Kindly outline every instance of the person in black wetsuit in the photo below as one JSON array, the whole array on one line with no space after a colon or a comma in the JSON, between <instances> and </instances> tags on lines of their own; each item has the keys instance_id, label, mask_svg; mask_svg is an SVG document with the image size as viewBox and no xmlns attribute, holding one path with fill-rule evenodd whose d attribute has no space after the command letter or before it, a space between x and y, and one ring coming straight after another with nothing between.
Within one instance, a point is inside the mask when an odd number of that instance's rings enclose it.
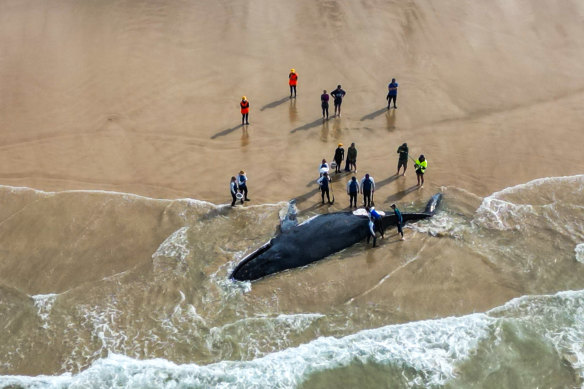
<instances>
[{"instance_id":1,"label":"person in black wetsuit","mask_svg":"<svg viewBox=\"0 0 584 389\"><path fill-rule=\"evenodd\" d=\"M401 240L405 240L403 231L402 226L403 228L403 217L400 211L397 207L396 204L392 204L391 207L393 209L397 219L397 224L396 222L398 233L399 234L401 234Z\"/></svg>"},{"instance_id":2,"label":"person in black wetsuit","mask_svg":"<svg viewBox=\"0 0 584 389\"><path fill-rule=\"evenodd\" d=\"M341 115L341 107L342 101L346 93L342 88L341 90L341 85L339 84L336 89L332 92L331 93L332 98L333 96L334 102L335 113L339 118Z\"/></svg>"}]
</instances>

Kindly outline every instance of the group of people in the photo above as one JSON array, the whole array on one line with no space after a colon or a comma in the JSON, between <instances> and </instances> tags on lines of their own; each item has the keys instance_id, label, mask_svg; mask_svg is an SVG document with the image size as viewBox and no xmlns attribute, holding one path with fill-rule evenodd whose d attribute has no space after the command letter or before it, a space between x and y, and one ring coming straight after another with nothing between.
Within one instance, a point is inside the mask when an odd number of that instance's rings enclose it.
<instances>
[{"instance_id":1,"label":"group of people","mask_svg":"<svg viewBox=\"0 0 584 389\"><path fill-rule=\"evenodd\" d=\"M375 179L367 172L359 182L355 175L347 182L346 189L350 204L350 208L357 207L357 197L359 193L363 195L363 204L366 208L369 219L369 233L367 243L372 237L374 248L376 244L376 231L384 238L384 230L382 220L382 213L375 210L374 205ZM407 143L403 143L397 150L399 156L396 177L400 174L401 168L405 177L409 158L413 160L419 188L424 185L424 174L428 164L423 154L415 160L410 156ZM342 162L345 161L344 172L357 172L357 150L354 142L347 149L346 155L341 142L337 147L330 167L335 169L335 173L342 173ZM334 104L334 115L340 118L342 102L347 92L339 85L330 94L324 89L321 96L322 120L329 120L329 101L331 96ZM248 200L247 177L243 169L237 177L231 177L230 189L232 197L232 208L239 201L243 203ZM329 166L325 158L319 166L319 177L317 181L321 191L322 204L324 204L326 195L329 204L334 203L334 196L331 202L330 194L332 187L332 181ZM396 109L398 83L393 77L388 86L388 92L386 99L388 103L387 110L391 109L391 104ZM242 125L249 125L250 104L245 95L241 98L240 106L242 117ZM298 79L298 75L294 69L290 69L289 77L290 99L296 98ZM396 205L392 204L392 208L396 216L398 232L403 240L403 217Z\"/></svg>"},{"instance_id":2,"label":"group of people","mask_svg":"<svg viewBox=\"0 0 584 389\"><path fill-rule=\"evenodd\" d=\"M336 89L331 92L330 96L332 96L335 110L334 115L337 117L341 117L341 107L343 99L346 94L346 91L342 89L341 85L339 84ZM388 93L385 99L388 101L388 105L387 109L389 110L393 100L394 109L398 109L396 104L398 84L395 78L392 78L392 82L388 84ZM240 111L242 115L242 126L250 124L249 119L250 105L246 96L242 96L240 104ZM290 99L295 98L297 93L298 75L293 67L289 72L288 80L290 91ZM329 93L324 89L321 98L321 104L323 121L329 119Z\"/></svg>"},{"instance_id":3,"label":"group of people","mask_svg":"<svg viewBox=\"0 0 584 389\"><path fill-rule=\"evenodd\" d=\"M367 243L369 243L372 237L373 241L373 247L375 247L377 238L375 233L379 232L382 239L384 238L384 229L382 215L372 207L366 207L367 214L369 219L368 228ZM396 204L392 204L391 207L393 210L396 217L396 225L398 232L401 236L401 241L405 240L403 229L403 217L400 210L397 208Z\"/></svg>"},{"instance_id":4,"label":"group of people","mask_svg":"<svg viewBox=\"0 0 584 389\"><path fill-rule=\"evenodd\" d=\"M241 170L238 175L236 179L235 175L231 177L230 188L230 192L232 197L232 201L231 206L234 207L237 200L239 200L242 204L246 201L251 201L248 197L248 193L247 182L248 180L245 171Z\"/></svg>"}]
</instances>

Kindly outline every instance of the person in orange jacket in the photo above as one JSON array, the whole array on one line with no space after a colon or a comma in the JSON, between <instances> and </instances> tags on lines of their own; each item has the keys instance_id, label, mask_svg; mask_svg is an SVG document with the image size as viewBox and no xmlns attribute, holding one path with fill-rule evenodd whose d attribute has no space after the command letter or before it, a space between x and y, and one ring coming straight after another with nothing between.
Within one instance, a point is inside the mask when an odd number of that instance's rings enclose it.
<instances>
[{"instance_id":1,"label":"person in orange jacket","mask_svg":"<svg viewBox=\"0 0 584 389\"><path fill-rule=\"evenodd\" d=\"M249 125L248 114L249 116L249 102L246 97L247 96L242 96L242 99L240 103L242 118L242 125L247 124L245 125Z\"/></svg>"},{"instance_id":2,"label":"person in orange jacket","mask_svg":"<svg viewBox=\"0 0 584 389\"><path fill-rule=\"evenodd\" d=\"M294 97L295 99L296 97L296 87L298 79L298 76L294 68L290 70L289 78L290 94L290 98Z\"/></svg>"}]
</instances>

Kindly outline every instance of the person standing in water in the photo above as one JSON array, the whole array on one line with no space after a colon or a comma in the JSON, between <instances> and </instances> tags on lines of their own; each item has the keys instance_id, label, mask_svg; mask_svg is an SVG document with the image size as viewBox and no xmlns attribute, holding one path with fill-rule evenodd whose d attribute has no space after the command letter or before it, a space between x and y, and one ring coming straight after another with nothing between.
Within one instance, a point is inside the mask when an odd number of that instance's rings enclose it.
<instances>
[{"instance_id":1,"label":"person standing in water","mask_svg":"<svg viewBox=\"0 0 584 389\"><path fill-rule=\"evenodd\" d=\"M339 118L341 115L341 107L342 101L346 93L342 88L341 90L341 85L339 84L336 89L332 92L331 93L332 98L333 96L334 102L335 113Z\"/></svg>"},{"instance_id":2,"label":"person standing in water","mask_svg":"<svg viewBox=\"0 0 584 389\"><path fill-rule=\"evenodd\" d=\"M323 94L321 96L321 104L323 120L325 120L325 115L326 113L326 118L328 121L329 115L329 96L326 90L323 90Z\"/></svg>"},{"instance_id":3,"label":"person standing in water","mask_svg":"<svg viewBox=\"0 0 584 389\"><path fill-rule=\"evenodd\" d=\"M427 161L424 156L425 155L420 155L420 157L415 162L415 169L417 177L419 187L422 188L424 184L424 174L428 164L427 165Z\"/></svg>"},{"instance_id":4,"label":"person standing in water","mask_svg":"<svg viewBox=\"0 0 584 389\"><path fill-rule=\"evenodd\" d=\"M347 153L345 171L351 171L351 167L355 168L354 169L354 172L357 172L356 164L357 154L357 150L355 146L355 143L351 143L351 146L347 149Z\"/></svg>"},{"instance_id":5,"label":"person standing in water","mask_svg":"<svg viewBox=\"0 0 584 389\"><path fill-rule=\"evenodd\" d=\"M290 70L289 78L290 94L290 98L296 98L296 89L298 78L298 76L294 68Z\"/></svg>"},{"instance_id":6,"label":"person standing in water","mask_svg":"<svg viewBox=\"0 0 584 389\"><path fill-rule=\"evenodd\" d=\"M398 234L401 234L401 240L405 240L403 231L402 226L403 228L403 217L400 211L397 207L396 204L392 204L391 207L394 211L396 218L396 224L398 232Z\"/></svg>"},{"instance_id":7,"label":"person standing in water","mask_svg":"<svg viewBox=\"0 0 584 389\"><path fill-rule=\"evenodd\" d=\"M248 193L247 182L248 180L245 171L241 170L238 176L238 180L239 192L243 194L243 198L241 200L242 205L244 201L251 201L248 197Z\"/></svg>"},{"instance_id":8,"label":"person standing in water","mask_svg":"<svg viewBox=\"0 0 584 389\"><path fill-rule=\"evenodd\" d=\"M242 96L242 101L241 99L240 105L242 117L242 125L247 124L245 125L249 125L249 121L248 119L250 107L249 102L246 97L247 96Z\"/></svg>"},{"instance_id":9,"label":"person standing in water","mask_svg":"<svg viewBox=\"0 0 584 389\"><path fill-rule=\"evenodd\" d=\"M322 199L322 204L324 204L324 197L326 193L327 199L329 204L331 203L330 199L329 188L329 184L331 181L330 177L329 177L327 172L324 172L320 178L317 181L320 187Z\"/></svg>"},{"instance_id":10,"label":"person standing in water","mask_svg":"<svg viewBox=\"0 0 584 389\"><path fill-rule=\"evenodd\" d=\"M335 172L337 173L341 173L341 164L344 159L344 149L342 148L343 144L339 143L334 155L334 160L336 164L335 168Z\"/></svg>"},{"instance_id":11,"label":"person standing in water","mask_svg":"<svg viewBox=\"0 0 584 389\"><path fill-rule=\"evenodd\" d=\"M349 182L347 184L347 194L349 195L350 199L350 208L352 208L354 203L354 207L357 208L357 196L359 192L360 189L359 184L355 176L353 176Z\"/></svg>"},{"instance_id":12,"label":"person standing in water","mask_svg":"<svg viewBox=\"0 0 584 389\"><path fill-rule=\"evenodd\" d=\"M375 188L375 183L373 177L372 177L367 173L361 181L361 193L363 194L363 198L364 206L367 207L371 207L372 197L373 192L374 194Z\"/></svg>"},{"instance_id":13,"label":"person standing in water","mask_svg":"<svg viewBox=\"0 0 584 389\"><path fill-rule=\"evenodd\" d=\"M395 108L393 109L397 109L396 103L398 83L396 81L394 77L391 82L388 86L388 94L386 98L388 102L388 106L387 108L389 111L391 104L392 100Z\"/></svg>"},{"instance_id":14,"label":"person standing in water","mask_svg":"<svg viewBox=\"0 0 584 389\"><path fill-rule=\"evenodd\" d=\"M402 145L398 147L397 152L399 155L398 165L397 170L396 176L399 176L399 172L401 167L403 166L403 176L405 176L406 171L407 167L409 151L407 144L408 143L403 143Z\"/></svg>"},{"instance_id":15,"label":"person standing in water","mask_svg":"<svg viewBox=\"0 0 584 389\"><path fill-rule=\"evenodd\" d=\"M230 188L230 192L232 196L232 200L231 207L234 207L237 199L238 188L237 183L236 177L232 176L234 177L231 177Z\"/></svg>"}]
</instances>

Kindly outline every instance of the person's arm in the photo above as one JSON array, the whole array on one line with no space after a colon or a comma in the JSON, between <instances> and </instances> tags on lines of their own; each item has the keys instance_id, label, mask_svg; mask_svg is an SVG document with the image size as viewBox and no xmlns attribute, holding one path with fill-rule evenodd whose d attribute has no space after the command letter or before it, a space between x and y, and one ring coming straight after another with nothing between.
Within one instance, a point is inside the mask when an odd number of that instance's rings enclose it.
<instances>
[{"instance_id":1,"label":"person's arm","mask_svg":"<svg viewBox=\"0 0 584 389\"><path fill-rule=\"evenodd\" d=\"M373 178L371 176L370 179L372 183L372 192L376 191L375 190L375 182Z\"/></svg>"}]
</instances>

